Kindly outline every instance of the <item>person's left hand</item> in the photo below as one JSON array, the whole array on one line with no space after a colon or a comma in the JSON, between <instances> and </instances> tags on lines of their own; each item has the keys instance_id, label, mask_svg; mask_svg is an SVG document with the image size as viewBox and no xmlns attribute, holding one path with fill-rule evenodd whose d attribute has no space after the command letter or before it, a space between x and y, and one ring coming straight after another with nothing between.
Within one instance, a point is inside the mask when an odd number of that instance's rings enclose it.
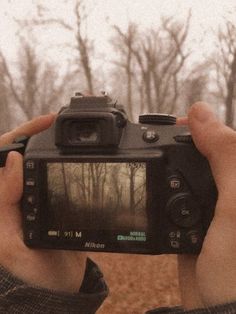
<instances>
[{"instance_id":1,"label":"person's left hand","mask_svg":"<svg viewBox=\"0 0 236 314\"><path fill-rule=\"evenodd\" d=\"M30 249L23 244L23 239L21 223L20 201L23 193L23 167L22 156L16 152L9 152L5 167L0 169L0 264L15 276L29 284L47 289L70 293L78 292L82 282L84 274L86 261L86 254L78 252L49 250L36 250ZM6 133L0 137L0 147L10 144L18 137L23 135L30 136L50 127L56 117L53 113L48 115L40 116L24 124L10 132Z\"/></svg>"}]
</instances>

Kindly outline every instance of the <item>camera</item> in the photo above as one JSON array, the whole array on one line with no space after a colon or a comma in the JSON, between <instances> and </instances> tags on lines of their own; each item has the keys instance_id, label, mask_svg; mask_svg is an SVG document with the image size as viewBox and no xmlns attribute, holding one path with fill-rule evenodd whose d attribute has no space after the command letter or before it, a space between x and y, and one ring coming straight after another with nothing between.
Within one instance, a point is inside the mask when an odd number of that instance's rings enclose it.
<instances>
[{"instance_id":1,"label":"camera","mask_svg":"<svg viewBox=\"0 0 236 314\"><path fill-rule=\"evenodd\" d=\"M186 126L176 126L176 117L166 114L144 114L139 116L139 123L130 123L123 107L105 95L101 96L84 96L76 93L69 105L61 109L55 122L50 128L30 138L24 152L24 189L22 201L22 210L24 241L29 247L38 248L79 250L84 251L155 254L178 254L187 253L196 254L200 252L205 235L213 216L217 197L217 191L208 162L197 150Z\"/></svg>"}]
</instances>

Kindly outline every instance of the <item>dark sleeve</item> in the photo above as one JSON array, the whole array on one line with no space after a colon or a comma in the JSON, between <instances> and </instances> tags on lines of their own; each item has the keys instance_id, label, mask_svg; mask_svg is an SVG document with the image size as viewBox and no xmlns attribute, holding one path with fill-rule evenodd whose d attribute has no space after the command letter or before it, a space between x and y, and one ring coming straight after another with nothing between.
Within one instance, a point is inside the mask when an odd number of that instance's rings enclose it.
<instances>
[{"instance_id":1,"label":"dark sleeve","mask_svg":"<svg viewBox=\"0 0 236 314\"><path fill-rule=\"evenodd\" d=\"M28 285L26 283L15 277L0 265L0 313L9 314L42 314L67 314L93 314L100 306L108 294L108 288L103 278L102 274L95 263L88 259L84 278L80 289L78 293L72 294L61 293Z\"/></svg>"},{"instance_id":2,"label":"dark sleeve","mask_svg":"<svg viewBox=\"0 0 236 314\"><path fill-rule=\"evenodd\" d=\"M236 302L231 302L233 303L228 303L211 307L197 309L191 310L184 310L180 307L164 307L146 312L146 314L236 314Z\"/></svg>"}]
</instances>

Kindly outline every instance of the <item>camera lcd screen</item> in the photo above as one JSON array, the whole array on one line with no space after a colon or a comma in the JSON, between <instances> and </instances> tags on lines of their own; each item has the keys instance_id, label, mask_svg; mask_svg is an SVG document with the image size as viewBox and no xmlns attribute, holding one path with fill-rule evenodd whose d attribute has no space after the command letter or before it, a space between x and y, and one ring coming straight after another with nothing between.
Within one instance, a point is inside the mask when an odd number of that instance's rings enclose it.
<instances>
[{"instance_id":1,"label":"camera lcd screen","mask_svg":"<svg viewBox=\"0 0 236 314\"><path fill-rule=\"evenodd\" d=\"M54 228L61 230L95 229L100 230L147 230L146 202L146 162L110 162L106 163L102 162L86 163L66 162L62 163L56 162L49 162L47 165L47 222L49 229Z\"/></svg>"}]
</instances>

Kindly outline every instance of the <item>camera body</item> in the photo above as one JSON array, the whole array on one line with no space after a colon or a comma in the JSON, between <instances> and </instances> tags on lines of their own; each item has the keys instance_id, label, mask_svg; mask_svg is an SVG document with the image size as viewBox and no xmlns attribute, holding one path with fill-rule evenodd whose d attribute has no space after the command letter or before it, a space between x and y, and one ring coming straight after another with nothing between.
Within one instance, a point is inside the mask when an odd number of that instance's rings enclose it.
<instances>
[{"instance_id":1,"label":"camera body","mask_svg":"<svg viewBox=\"0 0 236 314\"><path fill-rule=\"evenodd\" d=\"M186 126L176 126L174 117L169 115L148 114L140 116L140 123L130 123L122 107L105 96L98 97L78 95L72 98L69 107L62 108L54 124L48 129L30 138L24 154L24 191L22 200L24 241L29 247L42 248L128 253L155 254L166 254L199 253L206 233L213 216L217 197L217 191L208 162L195 147Z\"/></svg>"}]
</instances>

